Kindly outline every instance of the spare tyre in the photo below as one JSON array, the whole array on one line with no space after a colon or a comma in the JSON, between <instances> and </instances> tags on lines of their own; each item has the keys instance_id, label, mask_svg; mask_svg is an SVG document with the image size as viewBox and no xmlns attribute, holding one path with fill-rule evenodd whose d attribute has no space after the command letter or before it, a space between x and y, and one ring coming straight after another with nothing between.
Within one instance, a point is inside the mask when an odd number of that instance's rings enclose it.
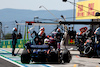
<instances>
[{"instance_id":1,"label":"spare tyre","mask_svg":"<svg viewBox=\"0 0 100 67\"><path fill-rule=\"evenodd\" d=\"M89 54L91 52L92 48L93 47L87 46L84 50L84 54Z\"/></svg>"},{"instance_id":2,"label":"spare tyre","mask_svg":"<svg viewBox=\"0 0 100 67\"><path fill-rule=\"evenodd\" d=\"M84 54L88 55L87 56L88 58L89 56L89 58L93 56L93 52L92 47L88 46L84 49Z\"/></svg>"}]
</instances>

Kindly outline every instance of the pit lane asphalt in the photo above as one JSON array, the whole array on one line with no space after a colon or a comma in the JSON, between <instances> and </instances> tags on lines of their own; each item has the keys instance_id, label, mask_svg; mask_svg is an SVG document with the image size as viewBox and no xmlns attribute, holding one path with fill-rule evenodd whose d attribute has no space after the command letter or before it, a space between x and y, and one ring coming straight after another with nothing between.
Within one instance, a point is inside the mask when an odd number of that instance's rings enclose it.
<instances>
[{"instance_id":1,"label":"pit lane asphalt","mask_svg":"<svg viewBox=\"0 0 100 67\"><path fill-rule=\"evenodd\" d=\"M12 62L15 62L13 60L15 60L16 61L16 63L20 63L20 65L22 65L23 67L100 67L100 64L99 63L100 63L100 58L87 58L87 57L80 57L78 56L79 55L79 52L78 51L70 51L72 55L72 59L70 63L65 63L65 64L35 64L31 62L30 64L23 64L20 62L20 59L19 59L20 57L19 56L16 56L12 58L12 56L11 55L3 55L7 59L7 58L11 58L12 59ZM9 64L10 62L7 61L2 59L2 60L0 60L0 67L3 65L6 65L7 64L7 67L9 66L9 67L13 67L13 66L10 66L11 64ZM11 53L12 50L11 48L0 48L0 50L3 50L4 51L6 50L6 51L9 51ZM19 55L20 55L23 49L22 49L19 51ZM16 49L15 54L18 51L18 49ZM1 64L1 62L5 64ZM14 66L14 67L16 67L16 66ZM5 66L2 66L5 67ZM16 58L18 58L16 59ZM3 61L2 60L3 60ZM14 64L15 65L15 64Z\"/></svg>"},{"instance_id":2,"label":"pit lane asphalt","mask_svg":"<svg viewBox=\"0 0 100 67\"><path fill-rule=\"evenodd\" d=\"M1 58L0 59L0 67L21 67L19 66L18 66L12 63L5 60Z\"/></svg>"}]
</instances>

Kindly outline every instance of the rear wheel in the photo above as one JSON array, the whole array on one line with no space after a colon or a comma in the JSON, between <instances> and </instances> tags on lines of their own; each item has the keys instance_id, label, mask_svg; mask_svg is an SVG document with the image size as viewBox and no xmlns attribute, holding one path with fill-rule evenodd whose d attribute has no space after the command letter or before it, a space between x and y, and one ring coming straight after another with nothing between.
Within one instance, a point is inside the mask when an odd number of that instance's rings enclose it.
<instances>
[{"instance_id":1,"label":"rear wheel","mask_svg":"<svg viewBox=\"0 0 100 67\"><path fill-rule=\"evenodd\" d=\"M64 50L62 53L62 59L64 62L65 63L70 63L70 61L72 58L72 57L69 51L68 50Z\"/></svg>"},{"instance_id":2,"label":"rear wheel","mask_svg":"<svg viewBox=\"0 0 100 67\"><path fill-rule=\"evenodd\" d=\"M23 50L22 54L21 55L21 61L22 63L26 63L29 64L30 63L30 59L31 59L30 55L27 50Z\"/></svg>"},{"instance_id":3,"label":"rear wheel","mask_svg":"<svg viewBox=\"0 0 100 67\"><path fill-rule=\"evenodd\" d=\"M51 51L49 57L49 62L58 62L58 56L57 52L53 51Z\"/></svg>"}]
</instances>

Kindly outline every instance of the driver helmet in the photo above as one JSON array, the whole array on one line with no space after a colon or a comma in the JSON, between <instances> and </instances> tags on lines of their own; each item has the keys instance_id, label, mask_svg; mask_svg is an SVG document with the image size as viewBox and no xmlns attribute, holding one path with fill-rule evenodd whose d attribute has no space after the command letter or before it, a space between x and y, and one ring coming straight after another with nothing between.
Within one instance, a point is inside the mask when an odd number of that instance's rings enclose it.
<instances>
[{"instance_id":1,"label":"driver helmet","mask_svg":"<svg viewBox=\"0 0 100 67\"><path fill-rule=\"evenodd\" d=\"M44 38L44 44L50 44L50 40L46 38L45 40Z\"/></svg>"}]
</instances>

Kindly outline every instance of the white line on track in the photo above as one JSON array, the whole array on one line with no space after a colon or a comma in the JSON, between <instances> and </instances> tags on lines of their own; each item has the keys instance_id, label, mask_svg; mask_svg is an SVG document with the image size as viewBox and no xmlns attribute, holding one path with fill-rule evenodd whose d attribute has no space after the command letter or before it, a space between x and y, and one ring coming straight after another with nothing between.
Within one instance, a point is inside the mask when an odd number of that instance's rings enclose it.
<instances>
[{"instance_id":1,"label":"white line on track","mask_svg":"<svg viewBox=\"0 0 100 67\"><path fill-rule=\"evenodd\" d=\"M0 57L1 58L8 61L21 67L26 67L24 66L12 61L1 56ZM44 64L51 67L55 67L49 64ZM7 50L3 49L1 50L5 50L5 51ZM11 52L11 51L10 50L10 52Z\"/></svg>"},{"instance_id":2,"label":"white line on track","mask_svg":"<svg viewBox=\"0 0 100 67\"><path fill-rule=\"evenodd\" d=\"M21 67L25 67L17 63L5 58L1 56L0 57L1 58L14 64Z\"/></svg>"},{"instance_id":3,"label":"white line on track","mask_svg":"<svg viewBox=\"0 0 100 67\"><path fill-rule=\"evenodd\" d=\"M55 67L49 64L45 64L51 67Z\"/></svg>"}]
</instances>

